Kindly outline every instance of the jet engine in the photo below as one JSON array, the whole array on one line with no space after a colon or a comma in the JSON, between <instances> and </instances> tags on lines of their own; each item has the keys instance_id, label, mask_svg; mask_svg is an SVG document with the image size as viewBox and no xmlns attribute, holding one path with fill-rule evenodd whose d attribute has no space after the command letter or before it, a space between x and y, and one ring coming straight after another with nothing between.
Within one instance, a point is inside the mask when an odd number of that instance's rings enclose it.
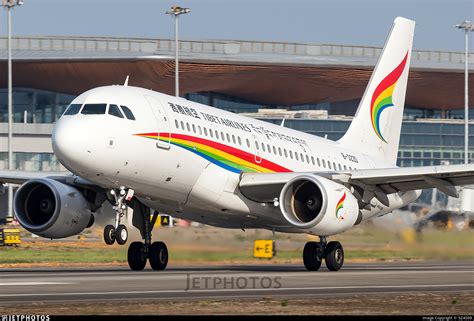
<instances>
[{"instance_id":1,"label":"jet engine","mask_svg":"<svg viewBox=\"0 0 474 321\"><path fill-rule=\"evenodd\" d=\"M46 238L62 238L79 234L88 226L91 221L91 213L88 207L88 203L80 191L73 187L48 178L28 180L21 186L15 194L14 203L14 209L17 219L24 228L30 232Z\"/></svg>"},{"instance_id":2,"label":"jet engine","mask_svg":"<svg viewBox=\"0 0 474 321\"><path fill-rule=\"evenodd\" d=\"M285 218L292 226L316 235L325 236L340 233L352 227L357 221L359 214L358 202L349 189L342 185L325 178L314 175L302 175L294 178L287 182L281 191L280 198L280 208L282 213Z\"/></svg>"}]
</instances>

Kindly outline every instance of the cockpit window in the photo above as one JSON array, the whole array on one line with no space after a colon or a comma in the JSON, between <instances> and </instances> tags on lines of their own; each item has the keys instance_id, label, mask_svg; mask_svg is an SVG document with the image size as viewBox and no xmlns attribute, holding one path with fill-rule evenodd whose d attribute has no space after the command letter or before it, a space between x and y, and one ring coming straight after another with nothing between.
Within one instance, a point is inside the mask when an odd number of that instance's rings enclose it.
<instances>
[{"instance_id":1,"label":"cockpit window","mask_svg":"<svg viewBox=\"0 0 474 321\"><path fill-rule=\"evenodd\" d=\"M89 115L104 114L105 114L107 104L85 104L81 112L81 114Z\"/></svg>"},{"instance_id":2,"label":"cockpit window","mask_svg":"<svg viewBox=\"0 0 474 321\"><path fill-rule=\"evenodd\" d=\"M121 107L127 119L131 120L135 120L135 118L132 112L128 107L121 105Z\"/></svg>"},{"instance_id":3,"label":"cockpit window","mask_svg":"<svg viewBox=\"0 0 474 321\"><path fill-rule=\"evenodd\" d=\"M111 104L110 106L109 104L109 109L108 114L121 118L125 118L124 117L122 113L118 107L117 105Z\"/></svg>"},{"instance_id":4,"label":"cockpit window","mask_svg":"<svg viewBox=\"0 0 474 321\"><path fill-rule=\"evenodd\" d=\"M64 115L74 115L78 113L82 105L80 104L71 104L67 109Z\"/></svg>"}]
</instances>

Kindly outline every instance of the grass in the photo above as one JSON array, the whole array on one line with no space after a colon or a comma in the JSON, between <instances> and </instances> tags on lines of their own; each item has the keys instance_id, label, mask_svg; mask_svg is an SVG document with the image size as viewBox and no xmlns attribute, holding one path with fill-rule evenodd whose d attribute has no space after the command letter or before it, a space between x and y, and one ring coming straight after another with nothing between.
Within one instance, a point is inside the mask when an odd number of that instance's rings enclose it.
<instances>
[{"instance_id":1,"label":"grass","mask_svg":"<svg viewBox=\"0 0 474 321\"><path fill-rule=\"evenodd\" d=\"M432 230L424 232L420 237L407 236L403 233L392 233L369 226L361 227L330 239L338 239L344 246L346 260L364 260L373 261L396 260L474 260L474 234L472 230L454 231L442 231ZM308 239L304 236L277 234L277 257L271 260L263 259L253 259L252 254L252 243L253 239L269 237L265 232L239 234L233 231L226 230L216 233L214 229L208 233L204 230L192 231L175 229L161 233L169 247L171 264L188 263L207 263L252 262L271 263L300 262L304 242ZM44 241L30 242L26 241L18 247L0 247L0 264L38 263L125 263L127 259L127 246L106 246L99 240L82 242L74 239L63 241ZM187 240L182 240L183 233L187 233ZM215 244L223 244L217 248Z\"/></svg>"}]
</instances>

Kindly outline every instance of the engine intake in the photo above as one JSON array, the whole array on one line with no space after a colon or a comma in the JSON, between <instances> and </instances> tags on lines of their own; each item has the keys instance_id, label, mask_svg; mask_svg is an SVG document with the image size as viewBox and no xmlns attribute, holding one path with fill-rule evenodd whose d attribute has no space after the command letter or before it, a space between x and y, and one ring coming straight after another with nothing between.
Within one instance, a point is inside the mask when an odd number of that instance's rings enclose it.
<instances>
[{"instance_id":1,"label":"engine intake","mask_svg":"<svg viewBox=\"0 0 474 321\"><path fill-rule=\"evenodd\" d=\"M73 187L48 178L30 180L24 183L15 194L14 203L14 208L17 219L24 228L30 232L48 238L62 238L78 234L87 227L91 218L91 214L88 208L88 203L81 193Z\"/></svg>"},{"instance_id":2,"label":"engine intake","mask_svg":"<svg viewBox=\"0 0 474 321\"><path fill-rule=\"evenodd\" d=\"M284 217L292 226L317 235L329 235L341 232L353 226L359 215L358 201L346 187L323 177L312 175L302 175L294 178L287 182L282 189L280 195L280 208Z\"/></svg>"}]
</instances>

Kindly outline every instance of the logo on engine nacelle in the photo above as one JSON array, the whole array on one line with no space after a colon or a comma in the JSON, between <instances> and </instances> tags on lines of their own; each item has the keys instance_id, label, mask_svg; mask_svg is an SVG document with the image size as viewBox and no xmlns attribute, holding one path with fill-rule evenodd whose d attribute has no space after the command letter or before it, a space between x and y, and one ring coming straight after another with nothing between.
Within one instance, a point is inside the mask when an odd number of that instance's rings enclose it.
<instances>
[{"instance_id":1,"label":"logo on engine nacelle","mask_svg":"<svg viewBox=\"0 0 474 321\"><path fill-rule=\"evenodd\" d=\"M340 222L345 219L344 218L345 211L341 211L344 207L344 202L346 198L346 193L345 191L343 195L341 198L338 202L336 206L335 213L338 222Z\"/></svg>"}]
</instances>

